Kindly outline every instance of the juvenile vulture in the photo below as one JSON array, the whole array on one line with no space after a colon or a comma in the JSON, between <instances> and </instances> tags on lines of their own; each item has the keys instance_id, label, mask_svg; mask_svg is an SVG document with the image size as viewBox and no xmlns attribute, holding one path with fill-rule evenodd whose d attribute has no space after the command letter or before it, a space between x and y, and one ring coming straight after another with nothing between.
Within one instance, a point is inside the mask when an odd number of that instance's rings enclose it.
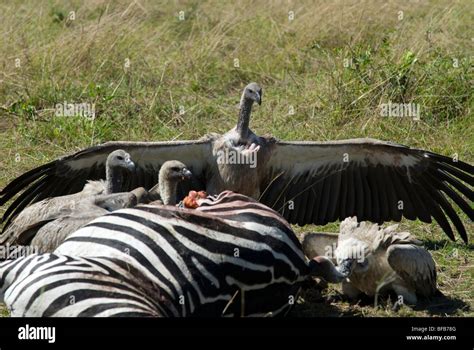
<instances>
[{"instance_id":1,"label":"juvenile vulture","mask_svg":"<svg viewBox=\"0 0 474 350\"><path fill-rule=\"evenodd\" d=\"M155 204L174 205L178 203L177 196L178 198L178 186L183 180L192 180L192 173L186 167L186 165L179 161L173 160L169 161L166 161L161 167L159 171L158 182L153 188L149 190L148 201Z\"/></svg>"},{"instance_id":2,"label":"juvenile vulture","mask_svg":"<svg viewBox=\"0 0 474 350\"><path fill-rule=\"evenodd\" d=\"M115 149L122 148L131 154L137 166L127 189L131 189L142 186L148 190L154 184L159 168L166 160L177 159L188 165L194 176L191 185L179 185L179 200L191 190L203 190L212 195L227 189L251 196L281 213L290 223L302 225L313 223L321 225L355 215L360 219L380 223L391 220L400 221L402 217L412 220L418 219L429 224L434 218L450 238L455 240L451 222L466 243L468 239L465 227L449 199L474 221L474 210L471 205L474 198L474 167L468 163L430 152L411 148L398 144L371 139L356 139L324 142L280 141L273 138L256 136L248 127L253 103L262 101L262 89L254 82L245 87L241 99L239 117L236 127L223 135L212 134L193 141L153 142L108 142L53 161L25 173L8 184L0 193L0 206L17 194L21 193L5 212L3 219L6 224L29 204L46 198L77 192L83 187L87 179L96 179L104 176L107 155Z\"/></svg>"},{"instance_id":3,"label":"juvenile vulture","mask_svg":"<svg viewBox=\"0 0 474 350\"><path fill-rule=\"evenodd\" d=\"M9 225L4 227L3 233L0 237L0 245L25 245L29 243L41 227L54 220L69 215L74 212L79 213L92 206L110 210L123 207L123 201L127 201L128 197L120 195L111 197L107 196L113 194L125 191L124 180L128 172L131 173L135 166L128 153L121 149L118 149L107 155L106 162L105 180L87 181L80 192L72 194L57 197L47 198L35 203L19 213Z\"/></svg>"},{"instance_id":4,"label":"juvenile vulture","mask_svg":"<svg viewBox=\"0 0 474 350\"><path fill-rule=\"evenodd\" d=\"M8 243L16 246L21 244L25 245L27 244L35 248L37 253L45 253L54 251L70 234L94 219L115 210L133 207L140 202L141 189L137 189L138 191L125 192L101 195L84 198L77 202L74 207L66 213L61 213L56 217L49 216L49 219L38 223L35 227L31 228L26 232L18 232L18 235L13 235ZM18 241L11 240L18 237Z\"/></svg>"},{"instance_id":5,"label":"juvenile vulture","mask_svg":"<svg viewBox=\"0 0 474 350\"><path fill-rule=\"evenodd\" d=\"M164 163L159 172L159 183L149 192L142 188L138 188L130 192L126 192L84 196L73 202L68 199L62 208L57 207L49 207L39 213L43 215L33 223L35 213L30 209L41 203L34 204L23 211L15 220L5 233L5 244L12 246L19 246L30 245L35 247L38 253L46 253L54 251L70 234L96 218L115 210L134 207L138 204L145 204L152 201L156 204L175 205L177 184L186 179L190 179L192 175L183 163L173 160ZM18 221L28 214L32 216L27 218L29 225L23 228ZM111 179L116 180L113 174ZM65 197L56 197L58 200ZM115 166L120 166L118 162ZM50 209L49 213L46 209Z\"/></svg>"},{"instance_id":6,"label":"juvenile vulture","mask_svg":"<svg viewBox=\"0 0 474 350\"><path fill-rule=\"evenodd\" d=\"M314 254L320 254L322 249L329 247L328 252L332 250L334 258L337 262L337 269L339 273L347 278L342 281L342 287L343 293L353 300L363 295L373 296L391 291L402 297L406 304L416 304L419 297L428 298L434 296L437 291L436 284L436 270L435 263L429 252L421 246L421 242L406 232L398 232L396 224L382 229L379 225L366 222L357 223L357 217L347 218L341 223L339 236L316 234L307 235L303 243L303 249L308 258L312 258ZM330 242L333 237L337 240L337 249L335 242Z\"/></svg>"},{"instance_id":7,"label":"juvenile vulture","mask_svg":"<svg viewBox=\"0 0 474 350\"><path fill-rule=\"evenodd\" d=\"M107 157L105 163L105 179L95 180L97 181L88 180L81 192L81 194L85 196L90 195L109 194L121 192L126 189L125 179L135 170L135 165L130 156L127 152L121 149L114 150Z\"/></svg>"}]
</instances>

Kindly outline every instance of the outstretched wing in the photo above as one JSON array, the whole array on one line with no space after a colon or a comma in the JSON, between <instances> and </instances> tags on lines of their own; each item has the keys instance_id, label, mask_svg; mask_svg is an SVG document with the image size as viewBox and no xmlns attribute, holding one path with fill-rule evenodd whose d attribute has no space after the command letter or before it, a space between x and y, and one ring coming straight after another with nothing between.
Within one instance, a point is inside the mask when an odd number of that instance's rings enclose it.
<instances>
[{"instance_id":1,"label":"outstretched wing","mask_svg":"<svg viewBox=\"0 0 474 350\"><path fill-rule=\"evenodd\" d=\"M278 211L291 223L302 225L312 223L321 225L355 215L361 221L367 220L379 223L391 220L400 221L403 216L411 220L417 219L430 223L433 217L450 238L455 240L448 216L465 242L467 242L466 230L457 213L447 199L449 198L474 221L474 211L472 207L474 179L474 169L472 165L430 152L372 139L354 139L331 142L278 142L274 144L268 164L268 175L261 185L261 201Z\"/></svg>"},{"instance_id":2,"label":"outstretched wing","mask_svg":"<svg viewBox=\"0 0 474 350\"><path fill-rule=\"evenodd\" d=\"M107 157L113 150L122 149L128 152L136 165L135 174L129 177L128 190L141 186L149 189L158 182L158 172L162 164L168 160L180 160L192 171L195 178L189 188L198 189L203 189L202 182L211 152L211 143L209 139L200 141L156 142L110 142L89 148L51 162L31 170L18 177L8 184L0 193L0 205L4 204L17 194L21 193L5 212L2 221L6 222L4 229L13 218L29 204L46 198L75 193L82 190L87 180L94 180L105 178L105 165ZM180 194L187 193L188 189L181 188Z\"/></svg>"}]
</instances>

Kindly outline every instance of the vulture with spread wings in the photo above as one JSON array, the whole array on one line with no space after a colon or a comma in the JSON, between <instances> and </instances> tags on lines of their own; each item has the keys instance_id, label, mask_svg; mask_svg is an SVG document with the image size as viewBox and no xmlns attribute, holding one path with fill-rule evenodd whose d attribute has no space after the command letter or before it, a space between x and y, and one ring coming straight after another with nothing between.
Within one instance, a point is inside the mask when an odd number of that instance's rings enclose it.
<instances>
[{"instance_id":1,"label":"vulture with spread wings","mask_svg":"<svg viewBox=\"0 0 474 350\"><path fill-rule=\"evenodd\" d=\"M205 190L210 194L217 194L225 189L251 196L281 213L290 223L302 225L314 223L320 225L354 216L363 221L367 220L378 223L392 220L400 221L402 217L412 220L418 219L429 224L434 218L449 237L454 241L453 224L464 242L468 240L466 230L453 204L461 209L470 219L474 221L473 199L474 167L470 164L424 150L414 149L398 144L371 139L358 139L324 142L289 142L279 141L271 137L258 137L249 128L250 113L254 102L261 103L262 91L258 84L252 83L246 86L242 95L237 126L223 135L212 134L196 141L156 142L110 142L83 150L28 171L11 182L0 193L0 206L21 192L3 215L4 229L14 217L29 204L50 197L74 193L82 189L87 180L104 178L106 157L115 149L122 149L130 154L136 165L135 174L128 185L130 190L140 186L149 189L156 183L160 167L166 160L175 159L185 163L194 175L193 181L180 185L179 192L182 198L190 189Z\"/></svg>"}]
</instances>

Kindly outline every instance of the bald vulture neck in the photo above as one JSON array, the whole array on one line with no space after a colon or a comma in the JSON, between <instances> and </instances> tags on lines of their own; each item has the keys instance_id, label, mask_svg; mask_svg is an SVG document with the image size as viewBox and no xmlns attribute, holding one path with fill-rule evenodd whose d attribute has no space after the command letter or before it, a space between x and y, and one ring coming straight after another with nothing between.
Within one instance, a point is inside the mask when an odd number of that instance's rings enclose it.
<instances>
[{"instance_id":1,"label":"bald vulture neck","mask_svg":"<svg viewBox=\"0 0 474 350\"><path fill-rule=\"evenodd\" d=\"M236 129L239 135L241 140L243 140L247 139L249 130L249 123L252 106L254 101L248 98L245 98L244 94L243 93L240 103L240 107L239 118Z\"/></svg>"},{"instance_id":2,"label":"bald vulture neck","mask_svg":"<svg viewBox=\"0 0 474 350\"><path fill-rule=\"evenodd\" d=\"M119 167L113 167L107 166L106 171L106 194L118 193L123 191L123 181L124 183L123 170Z\"/></svg>"},{"instance_id":3,"label":"bald vulture neck","mask_svg":"<svg viewBox=\"0 0 474 350\"><path fill-rule=\"evenodd\" d=\"M161 199L164 205L176 205L177 203L177 182L175 181L171 181L166 178L165 175L160 173L159 178L159 190Z\"/></svg>"}]
</instances>

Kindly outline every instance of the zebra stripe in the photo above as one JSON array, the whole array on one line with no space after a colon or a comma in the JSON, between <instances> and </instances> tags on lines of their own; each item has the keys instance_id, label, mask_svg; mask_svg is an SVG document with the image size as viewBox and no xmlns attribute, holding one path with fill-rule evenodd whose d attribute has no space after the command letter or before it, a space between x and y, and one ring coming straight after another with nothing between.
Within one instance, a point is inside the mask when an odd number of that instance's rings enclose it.
<instances>
[{"instance_id":1,"label":"zebra stripe","mask_svg":"<svg viewBox=\"0 0 474 350\"><path fill-rule=\"evenodd\" d=\"M53 254L33 255L0 265L2 282L0 286L5 292L5 300L15 316L222 316L242 315L249 316L275 315L287 312L295 299L301 282L308 277L308 266L299 242L288 223L274 211L253 199L230 192L223 192L218 197L206 199L198 209L192 210L166 206L145 205L113 212L93 221L70 236Z\"/></svg>"}]
</instances>

